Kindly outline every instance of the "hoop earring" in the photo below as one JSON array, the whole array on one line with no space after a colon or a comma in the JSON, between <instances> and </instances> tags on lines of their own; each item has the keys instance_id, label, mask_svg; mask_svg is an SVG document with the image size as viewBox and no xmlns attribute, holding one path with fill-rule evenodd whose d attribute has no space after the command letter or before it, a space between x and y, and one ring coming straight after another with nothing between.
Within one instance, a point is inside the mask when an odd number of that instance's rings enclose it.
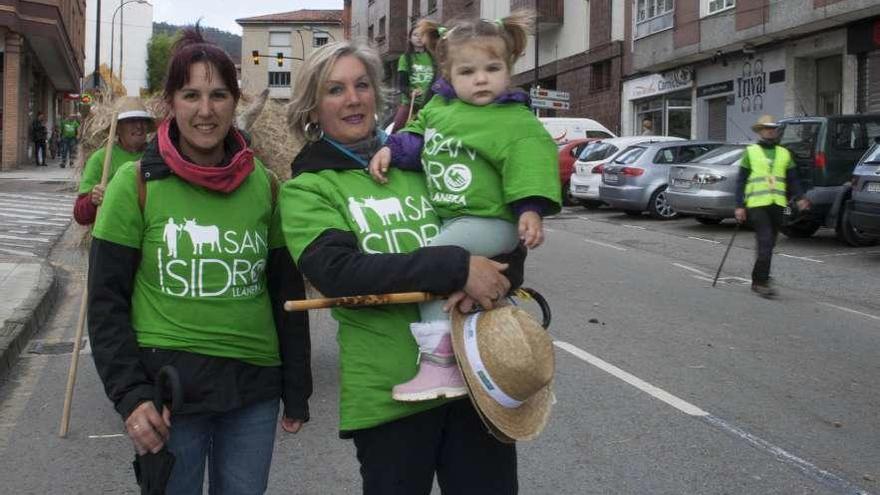
<instances>
[{"instance_id":1,"label":"hoop earring","mask_svg":"<svg viewBox=\"0 0 880 495\"><path fill-rule=\"evenodd\" d=\"M318 123L312 122L307 122L304 128L304 132L305 136L309 141L314 142L318 141L324 137L324 133L322 129Z\"/></svg>"}]
</instances>

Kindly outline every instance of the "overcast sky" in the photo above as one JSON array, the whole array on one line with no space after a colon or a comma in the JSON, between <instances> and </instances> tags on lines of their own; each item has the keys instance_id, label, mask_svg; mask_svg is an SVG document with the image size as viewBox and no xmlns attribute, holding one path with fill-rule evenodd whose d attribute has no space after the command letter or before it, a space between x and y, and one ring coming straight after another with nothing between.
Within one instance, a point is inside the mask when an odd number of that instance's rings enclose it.
<instances>
[{"instance_id":1,"label":"overcast sky","mask_svg":"<svg viewBox=\"0 0 880 495\"><path fill-rule=\"evenodd\" d=\"M219 0L150 0L154 7L154 21L176 24L191 24L201 18L203 25L213 27L241 35L241 28L234 19L305 9L343 9L343 0L256 0L231 2Z\"/></svg>"}]
</instances>

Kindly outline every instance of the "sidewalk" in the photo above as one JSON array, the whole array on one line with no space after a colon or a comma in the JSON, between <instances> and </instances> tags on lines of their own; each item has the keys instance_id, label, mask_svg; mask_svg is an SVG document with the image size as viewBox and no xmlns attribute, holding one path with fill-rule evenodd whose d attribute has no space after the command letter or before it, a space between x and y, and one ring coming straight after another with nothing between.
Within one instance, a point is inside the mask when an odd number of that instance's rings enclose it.
<instances>
[{"instance_id":1,"label":"sidewalk","mask_svg":"<svg viewBox=\"0 0 880 495\"><path fill-rule=\"evenodd\" d=\"M45 324L54 304L58 290L54 270L48 262L25 262L5 261L0 263L0 294L4 294L0 301L0 380L11 369L22 350L36 330Z\"/></svg>"},{"instance_id":2,"label":"sidewalk","mask_svg":"<svg viewBox=\"0 0 880 495\"><path fill-rule=\"evenodd\" d=\"M76 170L72 168L59 168L60 159L56 159L47 160L47 166L43 167L38 167L32 163L20 164L14 169L0 171L0 180L35 180L43 182L76 183L79 179Z\"/></svg>"}]
</instances>

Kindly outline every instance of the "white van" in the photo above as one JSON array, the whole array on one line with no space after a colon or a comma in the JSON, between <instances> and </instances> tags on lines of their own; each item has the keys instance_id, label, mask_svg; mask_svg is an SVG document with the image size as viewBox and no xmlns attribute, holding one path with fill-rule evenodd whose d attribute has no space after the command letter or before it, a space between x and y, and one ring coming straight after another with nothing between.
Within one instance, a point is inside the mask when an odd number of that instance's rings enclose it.
<instances>
[{"instance_id":1,"label":"white van","mask_svg":"<svg viewBox=\"0 0 880 495\"><path fill-rule=\"evenodd\" d=\"M562 146L573 140L581 138L613 138L617 137L614 133L595 120L587 118L549 118L538 118L556 142L558 146Z\"/></svg>"}]
</instances>

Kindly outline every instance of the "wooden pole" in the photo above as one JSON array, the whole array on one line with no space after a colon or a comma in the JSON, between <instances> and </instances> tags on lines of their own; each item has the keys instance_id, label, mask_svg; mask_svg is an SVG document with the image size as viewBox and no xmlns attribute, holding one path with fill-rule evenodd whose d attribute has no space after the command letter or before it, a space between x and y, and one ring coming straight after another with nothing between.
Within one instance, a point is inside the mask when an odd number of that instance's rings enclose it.
<instances>
[{"instance_id":1,"label":"wooden pole","mask_svg":"<svg viewBox=\"0 0 880 495\"><path fill-rule=\"evenodd\" d=\"M410 97L411 102L410 103L407 121L408 123L412 118L414 109L415 99L415 91L412 91Z\"/></svg>"},{"instance_id":2,"label":"wooden pole","mask_svg":"<svg viewBox=\"0 0 880 495\"><path fill-rule=\"evenodd\" d=\"M345 306L364 306L396 304L420 303L438 299L441 297L425 292L410 292L406 293L399 293L353 296L333 298L321 298L301 300L294 300L285 302L284 307L285 311L304 311L314 309L318 309Z\"/></svg>"},{"instance_id":3,"label":"wooden pole","mask_svg":"<svg viewBox=\"0 0 880 495\"><path fill-rule=\"evenodd\" d=\"M59 434L60 438L65 438L69 430L70 414L78 367L80 347L84 332L87 310L88 292L86 283L82 291L82 296L72 356L68 376ZM114 113L106 145L101 181L101 186L106 187L109 177L109 173L118 116Z\"/></svg>"}]
</instances>

